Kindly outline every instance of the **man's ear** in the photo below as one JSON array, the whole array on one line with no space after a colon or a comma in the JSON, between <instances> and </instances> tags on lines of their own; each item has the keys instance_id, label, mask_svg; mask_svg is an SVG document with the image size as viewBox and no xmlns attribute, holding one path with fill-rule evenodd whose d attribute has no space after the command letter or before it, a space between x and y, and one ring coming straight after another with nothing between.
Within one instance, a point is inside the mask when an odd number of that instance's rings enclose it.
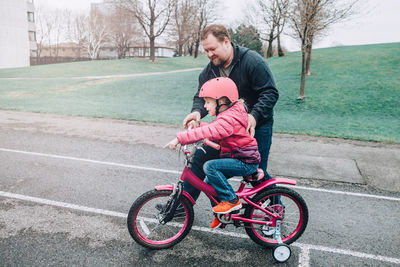
<instances>
[{"instance_id":1,"label":"man's ear","mask_svg":"<svg viewBox=\"0 0 400 267\"><path fill-rule=\"evenodd\" d=\"M229 38L225 36L224 41L225 44L230 44L230 39Z\"/></svg>"}]
</instances>

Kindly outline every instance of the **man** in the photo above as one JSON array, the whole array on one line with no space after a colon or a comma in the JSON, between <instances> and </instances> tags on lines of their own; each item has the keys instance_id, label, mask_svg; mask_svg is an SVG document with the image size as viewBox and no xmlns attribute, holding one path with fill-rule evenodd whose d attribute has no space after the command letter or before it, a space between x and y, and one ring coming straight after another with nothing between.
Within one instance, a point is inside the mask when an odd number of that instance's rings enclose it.
<instances>
[{"instance_id":1,"label":"man","mask_svg":"<svg viewBox=\"0 0 400 267\"><path fill-rule=\"evenodd\" d=\"M201 35L202 45L210 62L203 70L199 76L199 83L198 90L194 97L192 110L183 121L183 126L186 128L191 124L198 121L202 118L207 115L207 111L204 107L204 101L199 96L199 90L206 81L216 77L229 77L234 81L238 88L240 98L244 99L249 111L248 126L247 130L256 138L261 156L260 168L264 171L266 179L271 178L266 171L272 136L273 116L273 108L278 99L279 95L271 72L263 58L257 53L246 48L235 45L230 40L228 32L224 26L215 24L207 27L203 30ZM203 169L203 164L207 161L219 157L219 152L209 147L205 147L206 154L199 149L194 156L191 171L196 174L199 178L204 179L205 175ZM184 188L194 199L198 198L200 192L188 183L184 183Z\"/></svg>"}]
</instances>

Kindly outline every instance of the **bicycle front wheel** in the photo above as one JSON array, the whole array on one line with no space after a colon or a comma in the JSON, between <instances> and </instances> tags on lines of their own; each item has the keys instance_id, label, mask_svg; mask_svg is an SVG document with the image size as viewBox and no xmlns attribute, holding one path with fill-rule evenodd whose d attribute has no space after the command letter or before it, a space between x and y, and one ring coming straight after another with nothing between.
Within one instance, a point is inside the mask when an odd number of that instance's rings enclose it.
<instances>
[{"instance_id":1,"label":"bicycle front wheel","mask_svg":"<svg viewBox=\"0 0 400 267\"><path fill-rule=\"evenodd\" d=\"M288 188L280 187L264 190L253 197L252 202L260 206L271 213L278 215L281 221L280 234L283 243L290 244L299 238L303 234L308 222L308 209L304 200L298 193ZM246 231L250 238L255 242L262 246L270 248L274 248L278 242L275 238L275 233L277 229L273 222L274 219L267 213L251 205L248 204L243 217L257 221L270 223L266 225L255 223L245 223Z\"/></svg>"},{"instance_id":2,"label":"bicycle front wheel","mask_svg":"<svg viewBox=\"0 0 400 267\"><path fill-rule=\"evenodd\" d=\"M181 209L180 213L176 212L174 218L165 224L162 220L164 213L162 207L165 207L170 198L172 191L168 190L157 191L156 189L145 193L136 200L132 205L128 214L127 222L129 233L136 242L145 247L152 249L164 249L172 247L178 243L187 235L191 228L193 223L194 215L192 203L187 198L183 197L180 202Z\"/></svg>"}]
</instances>

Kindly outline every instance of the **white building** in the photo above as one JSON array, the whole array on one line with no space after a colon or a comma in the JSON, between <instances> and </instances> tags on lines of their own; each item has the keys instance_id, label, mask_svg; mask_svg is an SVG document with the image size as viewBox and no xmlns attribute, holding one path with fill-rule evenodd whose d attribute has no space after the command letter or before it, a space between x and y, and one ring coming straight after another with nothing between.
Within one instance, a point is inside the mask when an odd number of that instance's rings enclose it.
<instances>
[{"instance_id":1,"label":"white building","mask_svg":"<svg viewBox=\"0 0 400 267\"><path fill-rule=\"evenodd\" d=\"M0 68L6 68L25 67L30 65L30 55L35 56L36 46L36 34L34 20L35 21L33 0L0 0Z\"/></svg>"}]
</instances>

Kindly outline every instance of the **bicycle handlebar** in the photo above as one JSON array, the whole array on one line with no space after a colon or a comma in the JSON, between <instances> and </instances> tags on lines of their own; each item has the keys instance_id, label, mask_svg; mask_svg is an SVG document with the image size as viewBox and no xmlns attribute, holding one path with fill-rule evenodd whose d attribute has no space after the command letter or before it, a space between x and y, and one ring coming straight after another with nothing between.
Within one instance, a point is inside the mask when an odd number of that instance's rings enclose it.
<instances>
[{"instance_id":1,"label":"bicycle handlebar","mask_svg":"<svg viewBox=\"0 0 400 267\"><path fill-rule=\"evenodd\" d=\"M204 139L203 144L207 146L209 146L217 150L221 149L220 148L220 145L214 142L207 139Z\"/></svg>"},{"instance_id":2,"label":"bicycle handlebar","mask_svg":"<svg viewBox=\"0 0 400 267\"><path fill-rule=\"evenodd\" d=\"M220 150L220 146L219 144L209 140L206 137L203 141L203 145L209 146L217 150ZM188 128L188 130L191 130L193 128L191 124ZM183 147L186 148L186 145Z\"/></svg>"}]
</instances>

